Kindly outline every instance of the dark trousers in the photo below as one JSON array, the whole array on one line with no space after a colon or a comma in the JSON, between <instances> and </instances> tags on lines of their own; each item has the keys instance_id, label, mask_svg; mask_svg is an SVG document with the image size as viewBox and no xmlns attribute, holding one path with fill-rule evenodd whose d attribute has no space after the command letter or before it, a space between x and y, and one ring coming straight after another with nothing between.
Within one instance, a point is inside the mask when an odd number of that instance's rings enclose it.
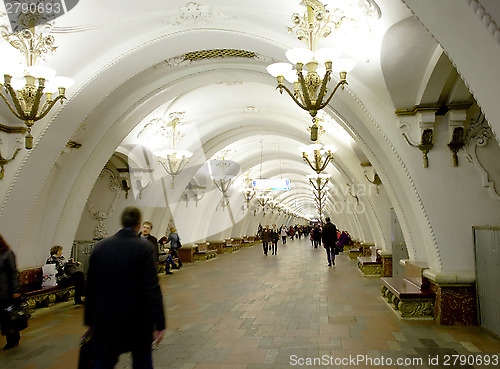
<instances>
[{"instance_id":1,"label":"dark trousers","mask_svg":"<svg viewBox=\"0 0 500 369\"><path fill-rule=\"evenodd\" d=\"M274 242L273 240L272 245L272 254L276 255L277 253L277 245L278 241Z\"/></svg>"},{"instance_id":2,"label":"dark trousers","mask_svg":"<svg viewBox=\"0 0 500 369\"><path fill-rule=\"evenodd\" d=\"M171 255L169 254L168 253L166 260L165 267L166 265L166 272L170 271L170 267L177 268L178 268L173 259Z\"/></svg>"},{"instance_id":3,"label":"dark trousers","mask_svg":"<svg viewBox=\"0 0 500 369\"><path fill-rule=\"evenodd\" d=\"M75 293L74 297L75 301L80 301L83 295L84 297L85 295L85 277L83 272L81 271L77 271L69 275L69 278L64 278L57 282L62 286L67 286L74 285L75 289Z\"/></svg>"},{"instance_id":4,"label":"dark trousers","mask_svg":"<svg viewBox=\"0 0 500 369\"><path fill-rule=\"evenodd\" d=\"M177 251L177 249L173 248L172 249L171 247L170 252L173 258L177 258L178 260L179 267L182 266L182 263Z\"/></svg>"},{"instance_id":5,"label":"dark trousers","mask_svg":"<svg viewBox=\"0 0 500 369\"><path fill-rule=\"evenodd\" d=\"M335 245L331 246L325 246L325 248L327 255L328 265L330 266L335 264Z\"/></svg>"},{"instance_id":6,"label":"dark trousers","mask_svg":"<svg viewBox=\"0 0 500 369\"><path fill-rule=\"evenodd\" d=\"M269 242L265 241L262 242L263 246L263 250L265 255L269 254L268 253L269 246Z\"/></svg>"},{"instance_id":7,"label":"dark trousers","mask_svg":"<svg viewBox=\"0 0 500 369\"><path fill-rule=\"evenodd\" d=\"M132 350L133 369L153 369L152 356L151 347L147 350L142 349ZM96 357L94 363L92 367L94 369L113 369L118 361L118 357L106 358Z\"/></svg>"},{"instance_id":8,"label":"dark trousers","mask_svg":"<svg viewBox=\"0 0 500 369\"><path fill-rule=\"evenodd\" d=\"M286 236L282 236L282 240L283 244L286 244Z\"/></svg>"},{"instance_id":9,"label":"dark trousers","mask_svg":"<svg viewBox=\"0 0 500 369\"><path fill-rule=\"evenodd\" d=\"M10 345L15 346L19 344L20 338L20 333L18 332L14 332L12 333L7 333L6 336L6 341L8 345Z\"/></svg>"},{"instance_id":10,"label":"dark trousers","mask_svg":"<svg viewBox=\"0 0 500 369\"><path fill-rule=\"evenodd\" d=\"M12 346L17 346L19 343L20 339L20 335L19 331L14 331L10 329L7 328L8 325L6 316L2 314L5 310L10 304L12 302L8 301L4 301L0 302L0 325L2 329L2 334L6 335L6 339L7 345Z\"/></svg>"}]
</instances>

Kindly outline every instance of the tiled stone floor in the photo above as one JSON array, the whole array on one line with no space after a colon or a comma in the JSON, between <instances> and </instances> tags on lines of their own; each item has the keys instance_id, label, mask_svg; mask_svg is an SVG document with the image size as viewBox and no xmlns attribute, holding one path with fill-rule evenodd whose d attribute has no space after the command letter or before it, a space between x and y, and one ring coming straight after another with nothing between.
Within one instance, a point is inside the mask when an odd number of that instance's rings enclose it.
<instances>
[{"instance_id":1,"label":"tiled stone floor","mask_svg":"<svg viewBox=\"0 0 500 369\"><path fill-rule=\"evenodd\" d=\"M380 296L380 283L378 279L362 277L356 266L356 262L343 255L339 256L335 267L328 269L324 249L311 249L309 240L301 239L279 245L278 256L264 256L260 245L242 249L236 253L221 255L210 261L186 265L171 276L161 275L160 279L167 309L168 333L154 353L154 368L212 369L345 368L500 368L500 363L493 365L453 365L454 356L445 366L446 355L466 355L457 358L470 360L477 355L486 360L494 354L500 355L500 341L477 327L460 327L438 326L432 321L401 320ZM60 303L53 307L36 311L28 329L22 332L21 346L12 350L0 352L0 369L76 369L79 338L86 328L82 324L83 307L67 303ZM122 355L117 369L131 368L129 355ZM399 364L396 360L406 360L409 365ZM5 344L2 336L0 345Z\"/></svg>"}]
</instances>

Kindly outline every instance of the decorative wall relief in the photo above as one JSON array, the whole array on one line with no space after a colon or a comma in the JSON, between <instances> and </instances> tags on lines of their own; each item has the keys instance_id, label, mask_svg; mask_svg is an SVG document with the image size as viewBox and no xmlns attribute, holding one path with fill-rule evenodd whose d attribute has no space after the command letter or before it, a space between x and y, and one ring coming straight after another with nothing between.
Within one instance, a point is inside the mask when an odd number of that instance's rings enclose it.
<instances>
[{"instance_id":1,"label":"decorative wall relief","mask_svg":"<svg viewBox=\"0 0 500 369\"><path fill-rule=\"evenodd\" d=\"M5 173L5 167L7 164L15 159L21 149L22 144L20 139L15 139L13 145L12 149L8 150L7 151L4 147L3 154L1 148L0 151L0 180L4 179ZM3 142L1 138L0 140L0 144L4 143ZM9 154L6 153L8 152Z\"/></svg>"},{"instance_id":2,"label":"decorative wall relief","mask_svg":"<svg viewBox=\"0 0 500 369\"><path fill-rule=\"evenodd\" d=\"M194 3L196 2L189 2L184 6L179 9L179 15L172 20L172 24L177 25L187 22L194 22L198 23L205 22L210 22L215 20L228 19L231 17L225 16L218 12L214 12L209 5Z\"/></svg>"},{"instance_id":3,"label":"decorative wall relief","mask_svg":"<svg viewBox=\"0 0 500 369\"><path fill-rule=\"evenodd\" d=\"M494 181L490 179L490 175L478 158L477 149L479 147L485 147L493 136L492 131L485 118L484 114L481 113L476 121L471 122L470 126L467 131L465 141L466 142L465 146L467 153L467 159L476 167L480 174L482 179L482 185L488 189L491 196L496 200L500 200L500 195L496 190Z\"/></svg>"},{"instance_id":4,"label":"decorative wall relief","mask_svg":"<svg viewBox=\"0 0 500 369\"><path fill-rule=\"evenodd\" d=\"M100 174L93 191L94 197L97 197L94 192L95 190L100 191L96 184L100 181L106 182L106 189L113 192L113 199L107 210L99 210L103 208L100 200L98 205L93 204L90 196L88 200L87 205L91 217L97 221L93 234L94 239L101 239L107 237L108 233L105 221L107 219L113 214L116 203L120 195L120 191L123 190L121 181L110 168L104 168ZM107 194L101 198L110 198Z\"/></svg>"}]
</instances>

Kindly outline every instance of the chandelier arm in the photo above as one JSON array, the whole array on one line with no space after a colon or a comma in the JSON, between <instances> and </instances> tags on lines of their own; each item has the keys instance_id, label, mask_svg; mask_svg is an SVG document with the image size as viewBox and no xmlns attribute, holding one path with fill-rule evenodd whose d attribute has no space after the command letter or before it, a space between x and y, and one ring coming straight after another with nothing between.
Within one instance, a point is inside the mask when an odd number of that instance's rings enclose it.
<instances>
[{"instance_id":1,"label":"chandelier arm","mask_svg":"<svg viewBox=\"0 0 500 369\"><path fill-rule=\"evenodd\" d=\"M17 111L17 113L21 116L20 120L24 120L26 119L24 110L21 105L18 97L16 92L9 83L8 85L5 85L6 89L9 94L11 98L15 108Z\"/></svg>"},{"instance_id":2,"label":"chandelier arm","mask_svg":"<svg viewBox=\"0 0 500 369\"><path fill-rule=\"evenodd\" d=\"M325 159L325 160L321 168L320 172L321 172L325 169L326 169L327 166L331 160L331 158L332 157L328 156Z\"/></svg>"},{"instance_id":3,"label":"chandelier arm","mask_svg":"<svg viewBox=\"0 0 500 369\"><path fill-rule=\"evenodd\" d=\"M7 105L9 109L14 115L17 118L21 120L24 120L24 117L20 115L19 114L12 106L2 92L0 90L0 95ZM14 102L16 101L14 100L13 100Z\"/></svg>"},{"instance_id":4,"label":"chandelier arm","mask_svg":"<svg viewBox=\"0 0 500 369\"><path fill-rule=\"evenodd\" d=\"M37 118L36 115L33 119L33 121L37 121L44 118L56 103L56 102L66 98L62 95L59 95L59 96L48 104L42 112ZM36 111L35 112L36 114Z\"/></svg>"},{"instance_id":5,"label":"chandelier arm","mask_svg":"<svg viewBox=\"0 0 500 369\"><path fill-rule=\"evenodd\" d=\"M302 109L309 110L313 107L312 106L310 99L309 94L307 90L307 86L305 85L305 81L304 77L302 73L298 71L297 74L300 85L301 86L302 94L305 104L308 107Z\"/></svg>"},{"instance_id":6,"label":"chandelier arm","mask_svg":"<svg viewBox=\"0 0 500 369\"><path fill-rule=\"evenodd\" d=\"M324 76L318 96L316 103L317 109L319 110L323 108L325 106L321 107L321 103L325 94L327 90L327 85L330 80L330 73L331 72L327 71Z\"/></svg>"},{"instance_id":7,"label":"chandelier arm","mask_svg":"<svg viewBox=\"0 0 500 369\"><path fill-rule=\"evenodd\" d=\"M336 92L339 87L344 85L348 85L347 81L339 81L335 87L331 94L324 104L323 104L317 109L320 110L327 106L330 101L333 97L333 96Z\"/></svg>"},{"instance_id":8,"label":"chandelier arm","mask_svg":"<svg viewBox=\"0 0 500 369\"><path fill-rule=\"evenodd\" d=\"M312 169L316 171L315 167L314 167L310 161L307 156L303 156L303 158L308 164L311 168Z\"/></svg>"},{"instance_id":9,"label":"chandelier arm","mask_svg":"<svg viewBox=\"0 0 500 369\"><path fill-rule=\"evenodd\" d=\"M299 105L302 109L307 110L309 110L306 106L301 103L293 94L285 85L281 84L279 84L278 87L284 89L294 101L297 105Z\"/></svg>"},{"instance_id":10,"label":"chandelier arm","mask_svg":"<svg viewBox=\"0 0 500 369\"><path fill-rule=\"evenodd\" d=\"M36 93L34 98L34 102L28 115L28 120L32 120L34 122L40 119L45 115L37 117L37 115L40 104L41 99L43 95L43 92L44 86L42 85L37 88ZM50 109L43 113L47 114ZM54 105L49 105L50 108Z\"/></svg>"}]
</instances>

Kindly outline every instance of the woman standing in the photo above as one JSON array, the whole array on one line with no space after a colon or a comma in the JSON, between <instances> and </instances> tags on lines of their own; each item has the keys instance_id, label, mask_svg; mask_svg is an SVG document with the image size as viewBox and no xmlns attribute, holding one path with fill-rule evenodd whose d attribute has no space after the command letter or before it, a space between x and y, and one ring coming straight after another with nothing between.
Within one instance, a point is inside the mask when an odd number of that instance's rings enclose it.
<instances>
[{"instance_id":1,"label":"woman standing","mask_svg":"<svg viewBox=\"0 0 500 369\"><path fill-rule=\"evenodd\" d=\"M5 308L12 304L15 299L19 297L19 285L17 272L15 255L0 234L0 318L2 335L5 335L7 343L3 348L5 350L12 348L18 345L20 340L20 335L19 331L14 331L8 330L6 323Z\"/></svg>"},{"instance_id":2,"label":"woman standing","mask_svg":"<svg viewBox=\"0 0 500 369\"><path fill-rule=\"evenodd\" d=\"M287 230L287 228L283 225L282 225L281 229L280 233L281 231L282 243L285 244L286 244Z\"/></svg>"},{"instance_id":3,"label":"woman standing","mask_svg":"<svg viewBox=\"0 0 500 369\"><path fill-rule=\"evenodd\" d=\"M181 246L180 239L180 238L176 232L176 228L171 226L170 230L170 234L168 236L167 241L165 244L170 242L171 247L170 251L173 257L178 259L178 264L179 268L182 267L182 263L177 251Z\"/></svg>"},{"instance_id":4,"label":"woman standing","mask_svg":"<svg viewBox=\"0 0 500 369\"><path fill-rule=\"evenodd\" d=\"M271 240L271 230L270 230L268 225L266 225L262 232L262 241L264 254L267 256L269 248L269 243Z\"/></svg>"}]
</instances>

